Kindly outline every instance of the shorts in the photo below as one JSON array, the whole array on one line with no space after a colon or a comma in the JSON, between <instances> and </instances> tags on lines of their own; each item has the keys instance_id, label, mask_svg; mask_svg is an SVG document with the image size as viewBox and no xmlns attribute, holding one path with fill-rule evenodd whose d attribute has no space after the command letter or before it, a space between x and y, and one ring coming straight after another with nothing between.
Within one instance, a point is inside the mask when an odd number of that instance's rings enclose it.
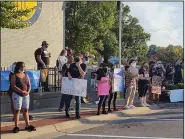
<instances>
[{"instance_id":1,"label":"shorts","mask_svg":"<svg viewBox=\"0 0 185 139\"><path fill-rule=\"evenodd\" d=\"M30 98L29 94L26 96L20 96L17 94L13 92L12 97L14 108L16 110L21 110L21 108L25 109L29 109Z\"/></svg>"}]
</instances>

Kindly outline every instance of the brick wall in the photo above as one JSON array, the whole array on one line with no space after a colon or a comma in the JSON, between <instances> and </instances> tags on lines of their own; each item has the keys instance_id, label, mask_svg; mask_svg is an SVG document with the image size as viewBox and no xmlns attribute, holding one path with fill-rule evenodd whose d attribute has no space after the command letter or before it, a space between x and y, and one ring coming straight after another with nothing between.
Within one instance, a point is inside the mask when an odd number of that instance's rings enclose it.
<instances>
[{"instance_id":1,"label":"brick wall","mask_svg":"<svg viewBox=\"0 0 185 139\"><path fill-rule=\"evenodd\" d=\"M42 8L41 13L39 17L35 23L29 27L22 29L1 29L1 66L7 66L11 65L14 61L23 61L27 64L26 65L27 68L31 68L36 67L36 65L34 57L34 52L37 48L41 46L41 41L45 40L50 44L48 50L51 54L51 66L55 66L56 60L59 54L63 47L63 13L62 8L63 2L42 2Z\"/></svg>"}]
</instances>

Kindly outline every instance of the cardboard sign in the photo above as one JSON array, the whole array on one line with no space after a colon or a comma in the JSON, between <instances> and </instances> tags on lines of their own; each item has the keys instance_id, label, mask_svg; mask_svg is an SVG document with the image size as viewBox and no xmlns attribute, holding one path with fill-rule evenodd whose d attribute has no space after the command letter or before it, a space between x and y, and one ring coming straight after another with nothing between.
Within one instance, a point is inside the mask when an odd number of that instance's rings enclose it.
<instances>
[{"instance_id":1,"label":"cardboard sign","mask_svg":"<svg viewBox=\"0 0 185 139\"><path fill-rule=\"evenodd\" d=\"M113 92L123 92L124 88L124 82L123 77L124 73L123 72L123 68L118 68L114 69L114 75L113 88Z\"/></svg>"},{"instance_id":2,"label":"cardboard sign","mask_svg":"<svg viewBox=\"0 0 185 139\"><path fill-rule=\"evenodd\" d=\"M161 87L159 86L152 86L152 93L155 94L161 94Z\"/></svg>"},{"instance_id":3,"label":"cardboard sign","mask_svg":"<svg viewBox=\"0 0 185 139\"><path fill-rule=\"evenodd\" d=\"M87 80L82 79L78 79L72 78L74 79L70 80L66 77L64 77L62 78L61 93L63 94L67 94L75 96L79 96L86 97L87 91Z\"/></svg>"}]
</instances>

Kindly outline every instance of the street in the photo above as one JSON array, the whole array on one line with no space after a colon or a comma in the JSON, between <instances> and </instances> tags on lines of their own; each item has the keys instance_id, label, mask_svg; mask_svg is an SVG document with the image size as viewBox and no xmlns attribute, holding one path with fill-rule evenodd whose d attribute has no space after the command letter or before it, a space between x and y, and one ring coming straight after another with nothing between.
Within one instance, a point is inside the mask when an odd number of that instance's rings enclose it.
<instances>
[{"instance_id":1,"label":"street","mask_svg":"<svg viewBox=\"0 0 185 139\"><path fill-rule=\"evenodd\" d=\"M107 138L114 139L119 138L130 139L128 138L139 139L143 138L146 139L153 139L162 138L167 139L174 138L172 139L179 138L183 138L183 108L178 108L176 109L169 109L162 113L149 114L141 116L132 116L131 115L129 119L124 120L125 117L123 117L123 120L114 120L110 122L104 122L106 123L102 126L97 127L93 128L89 127L91 129L84 130L82 129L81 131L59 136L58 137L56 136L52 138L55 139L88 139Z\"/></svg>"}]
</instances>

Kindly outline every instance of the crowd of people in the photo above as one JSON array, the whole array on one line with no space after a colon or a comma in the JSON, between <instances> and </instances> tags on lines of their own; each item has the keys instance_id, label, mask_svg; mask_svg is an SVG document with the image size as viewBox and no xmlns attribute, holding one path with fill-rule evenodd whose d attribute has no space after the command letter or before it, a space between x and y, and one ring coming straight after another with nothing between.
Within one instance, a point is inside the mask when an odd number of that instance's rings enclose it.
<instances>
[{"instance_id":1,"label":"crowd of people","mask_svg":"<svg viewBox=\"0 0 185 139\"><path fill-rule=\"evenodd\" d=\"M147 98L146 96L147 92L151 92L152 80L153 76L157 76L161 77L161 82L167 81L169 83L176 83L182 82L182 74L181 70L183 67L183 63L178 62L174 68L169 64L165 67L160 61L156 62L149 62L151 63L144 62L138 72L136 66L138 61L131 59L128 64L124 68L125 73L124 92L126 101L125 102L125 109L135 109L134 102L135 94L138 87L138 92L140 100L140 107L151 107L147 102ZM29 100L30 102L29 94L31 89L29 76L25 72L25 62L15 62L11 67L10 81L10 85L9 92L12 104L12 112L14 116L15 127L12 132L16 133L20 131L18 126L20 114L21 109L22 109L26 125L25 130L31 131L35 131L37 129L33 126L28 121L34 118L30 115L29 117ZM97 115L103 114L107 114L113 111L117 111L116 105L117 93L113 91L114 78L114 74L115 64L110 67L105 63L103 61L96 72L97 88L97 94L99 98L97 109ZM61 76L61 81L63 77L68 77L69 81L75 78L80 79L84 79L87 72L87 65L90 58L94 58L94 56L90 56L87 52L83 54L75 54L71 48L62 50L58 57L56 61L56 66ZM76 102L75 105L76 118L79 119L81 118L80 114L81 100L81 96L74 96L66 94L62 94L61 100L59 104L59 111L63 111L65 105L65 110L66 118L70 118L70 106L72 98L74 97ZM49 44L45 41L43 41L40 48L35 51L35 59L37 63L37 69L39 70L48 68L49 66L51 54L47 50ZM49 91L47 77L47 80L41 84L44 88L44 91ZM159 97L155 95L150 95L150 100L157 101ZM108 98L108 111L106 111L106 102ZM112 98L113 100L113 109L111 109ZM161 84L161 85L163 89L163 84Z\"/></svg>"}]
</instances>

